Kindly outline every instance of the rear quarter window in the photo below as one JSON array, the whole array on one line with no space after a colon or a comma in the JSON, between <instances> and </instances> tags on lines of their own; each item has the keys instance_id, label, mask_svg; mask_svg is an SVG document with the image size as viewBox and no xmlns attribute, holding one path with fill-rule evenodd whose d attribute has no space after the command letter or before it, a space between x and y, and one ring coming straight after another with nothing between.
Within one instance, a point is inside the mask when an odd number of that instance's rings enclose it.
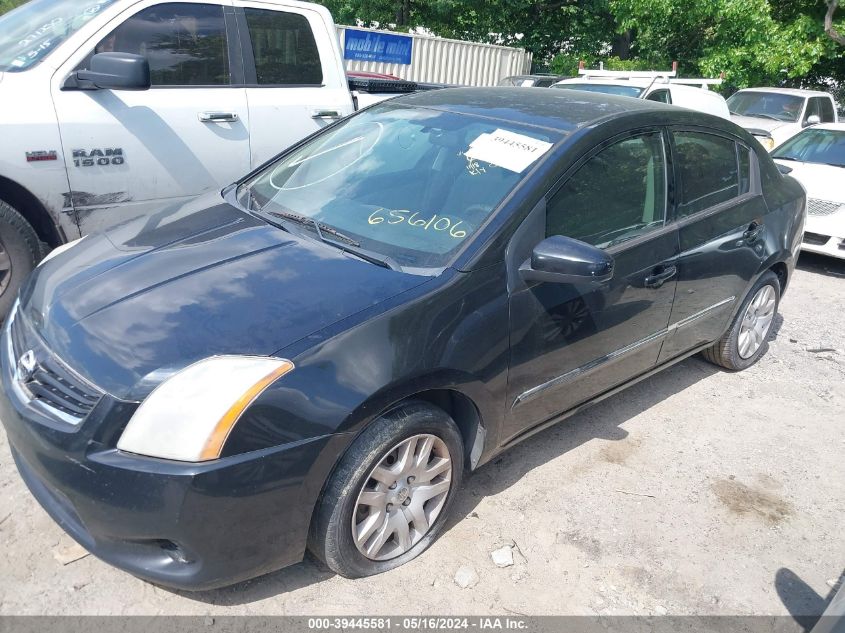
<instances>
[{"instance_id":1,"label":"rear quarter window","mask_svg":"<svg viewBox=\"0 0 845 633\"><path fill-rule=\"evenodd\" d=\"M737 151L737 144L732 140L713 134L681 131L674 133L674 138L681 183L681 201L678 212L680 217L686 217L735 198L740 194L740 173Z\"/></svg>"}]
</instances>

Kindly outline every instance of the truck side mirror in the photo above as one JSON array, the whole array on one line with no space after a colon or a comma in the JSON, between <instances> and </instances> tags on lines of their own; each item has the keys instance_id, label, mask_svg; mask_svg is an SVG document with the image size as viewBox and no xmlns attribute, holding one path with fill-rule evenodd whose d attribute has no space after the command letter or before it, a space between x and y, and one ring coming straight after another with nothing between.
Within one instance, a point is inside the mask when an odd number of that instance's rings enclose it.
<instances>
[{"instance_id":1,"label":"truck side mirror","mask_svg":"<svg viewBox=\"0 0 845 633\"><path fill-rule=\"evenodd\" d=\"M604 251L592 245L560 235L554 235L540 242L533 250L531 258L521 266L519 272L524 280L544 281L554 283L600 283L608 281L613 277L614 259Z\"/></svg>"},{"instance_id":2,"label":"truck side mirror","mask_svg":"<svg viewBox=\"0 0 845 633\"><path fill-rule=\"evenodd\" d=\"M85 90L100 89L123 90L148 90L151 85L151 78L148 60L143 56L127 53L113 52L95 54L91 59L90 69L76 71L70 75L63 86L63 89L78 89Z\"/></svg>"},{"instance_id":3,"label":"truck side mirror","mask_svg":"<svg viewBox=\"0 0 845 633\"><path fill-rule=\"evenodd\" d=\"M809 116L806 121L805 127L807 127L820 124L821 120L819 116L814 114Z\"/></svg>"}]
</instances>

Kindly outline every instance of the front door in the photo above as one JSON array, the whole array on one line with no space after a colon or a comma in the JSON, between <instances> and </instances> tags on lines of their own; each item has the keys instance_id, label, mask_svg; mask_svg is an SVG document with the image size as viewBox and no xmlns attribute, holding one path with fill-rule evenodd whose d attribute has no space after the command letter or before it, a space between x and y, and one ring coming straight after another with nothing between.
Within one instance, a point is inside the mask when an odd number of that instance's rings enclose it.
<instances>
[{"instance_id":1,"label":"front door","mask_svg":"<svg viewBox=\"0 0 845 633\"><path fill-rule=\"evenodd\" d=\"M91 40L97 45L82 51L54 76L53 94L68 169L69 185L64 207L75 210L82 235L228 184L249 171L249 116L244 86L233 87L242 68L231 62L226 11L233 11L227 4L196 2L157 3L146 0L118 17ZM85 68L93 53L112 51L146 55L151 67L152 89L144 91L83 90L61 90L64 79L73 69Z\"/></svg>"},{"instance_id":2,"label":"front door","mask_svg":"<svg viewBox=\"0 0 845 633\"><path fill-rule=\"evenodd\" d=\"M593 155L547 199L546 235L565 235L605 249L615 258L614 279L601 285L577 285L534 281L517 287L510 296L511 327L511 360L508 405L510 410L502 442L509 441L528 428L544 422L654 367L668 326L674 296L678 243L677 229L666 223L669 182L665 133L654 129L616 140Z\"/></svg>"}]
</instances>

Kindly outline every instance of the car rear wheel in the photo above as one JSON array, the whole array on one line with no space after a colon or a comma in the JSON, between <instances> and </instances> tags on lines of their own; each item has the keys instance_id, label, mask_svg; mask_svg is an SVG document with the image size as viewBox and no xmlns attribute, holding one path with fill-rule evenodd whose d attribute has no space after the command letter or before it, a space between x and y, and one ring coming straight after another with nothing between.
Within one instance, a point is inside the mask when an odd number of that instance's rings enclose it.
<instances>
[{"instance_id":1,"label":"car rear wheel","mask_svg":"<svg viewBox=\"0 0 845 633\"><path fill-rule=\"evenodd\" d=\"M41 257L41 246L37 235L28 222L16 210L0 199L0 322L5 317L15 300L18 288L37 264Z\"/></svg>"},{"instance_id":2,"label":"car rear wheel","mask_svg":"<svg viewBox=\"0 0 845 633\"><path fill-rule=\"evenodd\" d=\"M419 555L433 542L442 529L450 505L462 478L463 464L463 447L460 434L455 424L445 411L427 403L414 401L404 404L378 419L358 438L342 459L325 489L314 519L309 545L310 550L337 574L352 578L377 574L399 566Z\"/></svg>"},{"instance_id":3,"label":"car rear wheel","mask_svg":"<svg viewBox=\"0 0 845 633\"><path fill-rule=\"evenodd\" d=\"M768 347L767 340L776 317L780 299L780 283L774 272L768 271L760 277L747 295L730 328L716 344L703 352L704 358L717 365L736 371L745 369L758 361L765 353Z\"/></svg>"}]
</instances>

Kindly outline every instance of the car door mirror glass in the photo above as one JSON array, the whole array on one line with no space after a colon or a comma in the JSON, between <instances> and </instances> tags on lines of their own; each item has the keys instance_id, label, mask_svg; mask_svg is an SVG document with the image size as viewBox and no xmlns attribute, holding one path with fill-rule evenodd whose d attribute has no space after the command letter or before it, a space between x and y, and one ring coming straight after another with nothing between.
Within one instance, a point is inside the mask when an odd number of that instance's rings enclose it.
<instances>
[{"instance_id":1,"label":"car door mirror glass","mask_svg":"<svg viewBox=\"0 0 845 633\"><path fill-rule=\"evenodd\" d=\"M604 251L587 243L563 236L555 235L544 240L535 247L530 258L520 267L520 273L524 280L543 281L558 283L598 283L610 280L613 276L614 262L612 257Z\"/></svg>"},{"instance_id":2,"label":"car door mirror glass","mask_svg":"<svg viewBox=\"0 0 845 633\"><path fill-rule=\"evenodd\" d=\"M90 70L79 70L70 77L76 79L77 87L82 88L89 84L94 88L120 90L146 90L150 88L151 83L149 63L145 57L136 54L108 52L94 55L91 59Z\"/></svg>"}]
</instances>

